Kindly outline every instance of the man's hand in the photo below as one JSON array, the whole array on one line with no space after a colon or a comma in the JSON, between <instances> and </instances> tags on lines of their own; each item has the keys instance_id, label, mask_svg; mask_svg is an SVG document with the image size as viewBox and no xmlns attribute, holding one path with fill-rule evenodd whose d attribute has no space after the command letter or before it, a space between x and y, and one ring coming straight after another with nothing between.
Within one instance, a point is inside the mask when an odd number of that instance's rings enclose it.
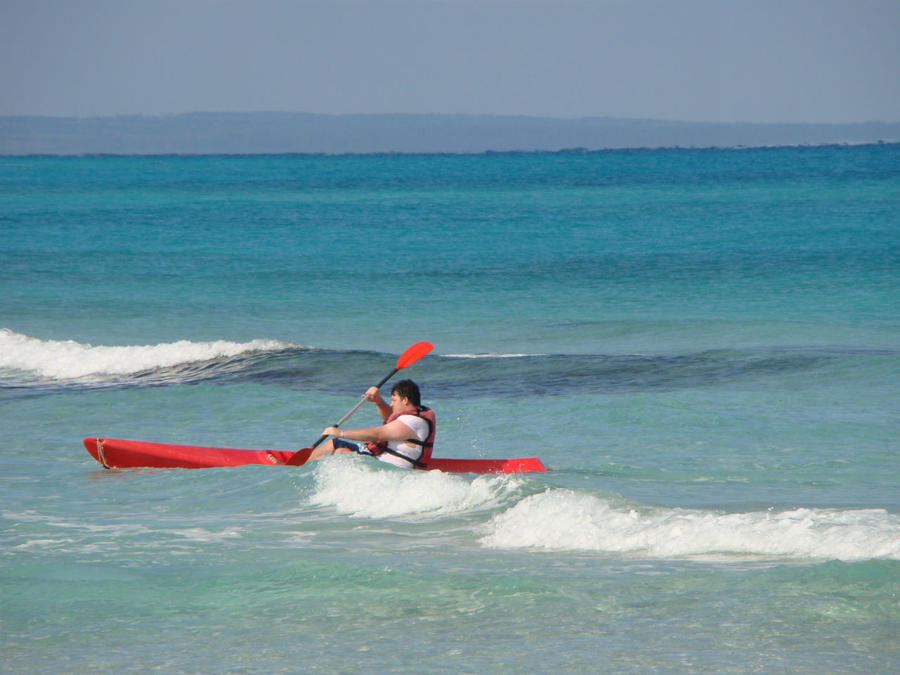
<instances>
[{"instance_id":1,"label":"man's hand","mask_svg":"<svg viewBox=\"0 0 900 675\"><path fill-rule=\"evenodd\" d=\"M373 402L377 405L384 404L384 402L377 387L373 386L367 390L363 396L367 401Z\"/></svg>"}]
</instances>

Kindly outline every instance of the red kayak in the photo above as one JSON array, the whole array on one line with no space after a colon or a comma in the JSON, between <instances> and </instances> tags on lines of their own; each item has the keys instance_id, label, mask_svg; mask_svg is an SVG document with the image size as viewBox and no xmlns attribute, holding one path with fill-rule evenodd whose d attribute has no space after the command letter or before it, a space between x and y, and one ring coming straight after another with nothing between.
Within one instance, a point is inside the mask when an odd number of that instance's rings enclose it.
<instances>
[{"instance_id":1,"label":"red kayak","mask_svg":"<svg viewBox=\"0 0 900 675\"><path fill-rule=\"evenodd\" d=\"M166 468L206 468L258 464L285 465L295 455L295 451L221 448L167 444L141 441L90 437L84 439L85 448L105 468L138 468L143 467ZM431 458L425 469L457 473L516 473L537 472L547 470L537 457L503 459L451 459ZM305 457L301 456L293 461L292 465L299 465L307 460L312 449L304 447Z\"/></svg>"}]
</instances>

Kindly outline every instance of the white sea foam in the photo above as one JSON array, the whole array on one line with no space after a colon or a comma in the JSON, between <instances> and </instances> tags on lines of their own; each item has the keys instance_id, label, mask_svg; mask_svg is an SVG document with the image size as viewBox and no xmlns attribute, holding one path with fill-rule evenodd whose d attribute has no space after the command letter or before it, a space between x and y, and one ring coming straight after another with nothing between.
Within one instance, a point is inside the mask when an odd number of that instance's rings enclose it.
<instances>
[{"instance_id":1,"label":"white sea foam","mask_svg":"<svg viewBox=\"0 0 900 675\"><path fill-rule=\"evenodd\" d=\"M321 506L332 506L341 513L357 517L380 518L439 516L487 508L496 508L505 497L516 492L520 483L514 478L502 476L480 476L471 481L465 477L434 471L425 472L419 471L392 470L383 465L362 461L355 457L335 457L318 462L314 473L316 488L310 499L310 503Z\"/></svg>"},{"instance_id":2,"label":"white sea foam","mask_svg":"<svg viewBox=\"0 0 900 675\"><path fill-rule=\"evenodd\" d=\"M545 492L527 497L492 519L488 534L481 539L483 545L493 548L524 548L610 552L654 558L688 558L747 557L856 560L879 559L900 559L900 517L879 509L856 510L800 509L778 512L725 513L683 509L621 507L606 499L565 489L551 489Z\"/></svg>"},{"instance_id":3,"label":"white sea foam","mask_svg":"<svg viewBox=\"0 0 900 675\"><path fill-rule=\"evenodd\" d=\"M237 526L221 527L168 527L164 524L147 525L138 523L97 523L28 510L23 512L0 511L0 518L15 523L30 524L16 537L10 538L10 548L17 550L32 550L77 551L81 553L121 550L126 542L138 542L141 547L153 548L184 549L186 544L218 544L242 538L245 532L243 528ZM62 536L52 536L56 532L61 532Z\"/></svg>"},{"instance_id":4,"label":"white sea foam","mask_svg":"<svg viewBox=\"0 0 900 675\"><path fill-rule=\"evenodd\" d=\"M228 539L242 538L242 532L240 528L230 527L219 531L215 531L197 527L192 528L178 529L171 530L171 534L179 536L192 541L206 543L215 543L222 542Z\"/></svg>"},{"instance_id":5,"label":"white sea foam","mask_svg":"<svg viewBox=\"0 0 900 675\"><path fill-rule=\"evenodd\" d=\"M180 341L153 345L111 346L84 344L74 341L43 340L14 332L8 329L0 329L0 368L28 372L44 378L57 379L74 379L104 376L124 376L158 368L168 367L249 353L281 350L293 345L275 340L259 339L242 343L221 340L209 342Z\"/></svg>"}]
</instances>

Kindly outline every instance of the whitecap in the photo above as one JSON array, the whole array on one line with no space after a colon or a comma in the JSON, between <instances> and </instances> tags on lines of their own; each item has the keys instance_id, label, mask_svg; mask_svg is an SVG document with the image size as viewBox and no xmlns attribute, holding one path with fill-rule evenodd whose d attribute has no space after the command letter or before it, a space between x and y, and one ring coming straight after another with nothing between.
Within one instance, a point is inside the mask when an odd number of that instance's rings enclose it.
<instances>
[{"instance_id":1,"label":"whitecap","mask_svg":"<svg viewBox=\"0 0 900 675\"><path fill-rule=\"evenodd\" d=\"M511 494L516 494L521 483L515 477L492 475L478 476L474 478L434 471L414 471L392 468L376 462L353 457L336 456L320 461L314 469L315 488L309 500L312 505L334 507L338 512L355 517L382 518L440 516L499 507Z\"/></svg>"},{"instance_id":2,"label":"whitecap","mask_svg":"<svg viewBox=\"0 0 900 675\"><path fill-rule=\"evenodd\" d=\"M14 332L8 329L0 329L0 369L28 372L43 378L67 380L107 376L125 376L160 368L169 368L184 364L233 357L241 354L277 351L297 346L271 339L258 339L247 342L235 342L223 340L200 342L186 340L148 345L113 346L84 344L71 340L44 340Z\"/></svg>"},{"instance_id":3,"label":"whitecap","mask_svg":"<svg viewBox=\"0 0 900 675\"><path fill-rule=\"evenodd\" d=\"M673 508L621 506L608 499L564 489L551 489L525 498L493 518L480 542L486 547L506 549L530 548L551 550L608 552L653 558L683 558L720 559L724 557L861 560L874 559L900 559L900 517L881 509L836 510L799 508L794 510L733 513Z\"/></svg>"}]
</instances>

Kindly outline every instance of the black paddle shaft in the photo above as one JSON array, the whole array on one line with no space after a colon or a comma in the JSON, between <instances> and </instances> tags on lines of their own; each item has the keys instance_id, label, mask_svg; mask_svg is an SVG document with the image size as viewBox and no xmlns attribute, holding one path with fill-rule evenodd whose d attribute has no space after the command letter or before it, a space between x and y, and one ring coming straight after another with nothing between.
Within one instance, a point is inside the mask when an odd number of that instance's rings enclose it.
<instances>
[{"instance_id":1,"label":"black paddle shaft","mask_svg":"<svg viewBox=\"0 0 900 675\"><path fill-rule=\"evenodd\" d=\"M336 423L332 426L339 427L362 406L366 399L362 399ZM380 389L388 380L401 369L396 368L385 377L375 386ZM328 434L323 434L311 447L311 449L315 449L328 438Z\"/></svg>"}]
</instances>

